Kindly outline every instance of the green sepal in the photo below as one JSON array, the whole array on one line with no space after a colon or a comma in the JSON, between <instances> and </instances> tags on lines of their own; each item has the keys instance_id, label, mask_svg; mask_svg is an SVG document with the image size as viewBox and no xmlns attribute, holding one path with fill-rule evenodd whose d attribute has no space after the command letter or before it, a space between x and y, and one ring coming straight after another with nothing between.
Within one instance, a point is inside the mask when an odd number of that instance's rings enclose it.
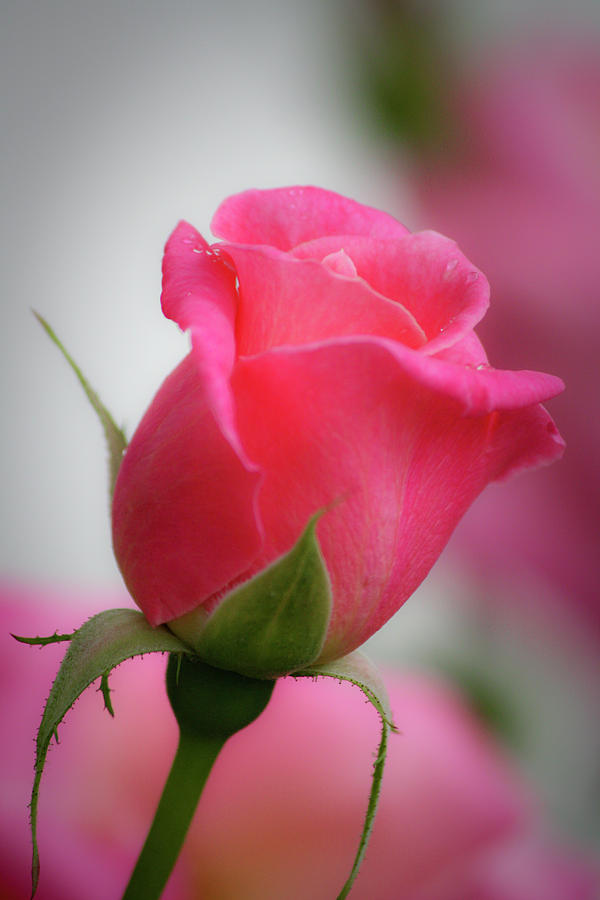
<instances>
[{"instance_id":1,"label":"green sepal","mask_svg":"<svg viewBox=\"0 0 600 900\"><path fill-rule=\"evenodd\" d=\"M30 645L41 646L68 641L72 639L74 632L67 634L60 634L56 632L53 635L41 637L42 636L30 637L21 636L11 633L12 637L19 642Z\"/></svg>"},{"instance_id":2,"label":"green sepal","mask_svg":"<svg viewBox=\"0 0 600 900\"><path fill-rule=\"evenodd\" d=\"M361 690L378 713L381 723L381 739L373 767L372 784L360 841L351 872L336 900L344 900L348 895L357 876L364 857L372 830L380 793L387 750L388 731L399 732L393 722L386 687L376 667L366 656L358 651L352 653L334 661L313 666L294 673L294 677L305 676L316 678L321 677L329 677L337 680L350 682Z\"/></svg>"},{"instance_id":3,"label":"green sepal","mask_svg":"<svg viewBox=\"0 0 600 900\"><path fill-rule=\"evenodd\" d=\"M328 677L338 680L350 682L363 691L367 698L375 708L382 721L392 731L399 732L394 724L387 691L385 684L375 664L363 653L357 650L349 654L333 661L311 666L293 674L297 676Z\"/></svg>"},{"instance_id":4,"label":"green sepal","mask_svg":"<svg viewBox=\"0 0 600 900\"><path fill-rule=\"evenodd\" d=\"M70 644L48 697L36 741L35 775L30 806L30 817L33 847L32 862L32 898L35 893L39 879L39 857L36 832L39 787L50 742L65 715L85 689L99 677L106 710L113 716L108 684L108 676L112 669L126 659L152 652L188 653L189 649L164 626L152 628L140 612L130 609L112 609L94 616L72 634ZM53 636L53 640L27 638L25 642L48 643L67 636Z\"/></svg>"},{"instance_id":5,"label":"green sepal","mask_svg":"<svg viewBox=\"0 0 600 900\"><path fill-rule=\"evenodd\" d=\"M59 339L49 324L41 315L34 310L34 314L50 338L60 351L74 372L97 415L103 428L109 454L109 492L111 499L123 455L127 446L127 441L123 430L117 426L110 413L102 403L98 395L92 388L80 369Z\"/></svg>"},{"instance_id":6,"label":"green sepal","mask_svg":"<svg viewBox=\"0 0 600 900\"><path fill-rule=\"evenodd\" d=\"M257 575L233 590L225 597L212 615L204 619L195 611L169 623L169 628L186 641L203 661L214 667L227 669L252 678L276 678L307 666L317 659L323 646L331 613L331 590L328 573L320 550L315 530L320 513L311 518L304 532L291 550Z\"/></svg>"}]
</instances>

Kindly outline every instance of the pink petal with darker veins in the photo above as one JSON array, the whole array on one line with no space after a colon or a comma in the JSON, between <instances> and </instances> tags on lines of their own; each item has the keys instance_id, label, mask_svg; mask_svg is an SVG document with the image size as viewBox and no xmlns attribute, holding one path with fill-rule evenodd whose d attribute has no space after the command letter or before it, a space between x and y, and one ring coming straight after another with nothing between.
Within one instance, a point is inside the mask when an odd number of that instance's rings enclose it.
<instances>
[{"instance_id":1,"label":"pink petal with darker veins","mask_svg":"<svg viewBox=\"0 0 600 900\"><path fill-rule=\"evenodd\" d=\"M480 372L428 357L380 338L350 338L297 349L285 348L238 361L232 381L237 404L240 435L248 454L266 473L258 498L266 535L264 548L251 567L255 572L290 548L315 510L327 510L316 529L332 582L334 601L332 620L321 659L337 658L360 645L394 613L421 582L440 553L461 516L488 482L505 475L513 469L557 458L563 446L548 415L535 403L548 395L549 382L526 373ZM432 379L428 370L433 364L436 370Z\"/></svg>"}]
</instances>

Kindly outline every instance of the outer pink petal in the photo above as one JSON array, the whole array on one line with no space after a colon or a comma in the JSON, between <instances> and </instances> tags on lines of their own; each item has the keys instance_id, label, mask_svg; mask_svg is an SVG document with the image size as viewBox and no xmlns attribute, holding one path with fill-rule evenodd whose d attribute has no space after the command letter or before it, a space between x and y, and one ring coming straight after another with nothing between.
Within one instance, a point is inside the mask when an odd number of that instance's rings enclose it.
<instances>
[{"instance_id":1,"label":"outer pink petal","mask_svg":"<svg viewBox=\"0 0 600 900\"><path fill-rule=\"evenodd\" d=\"M234 349L232 337L235 314L235 273L219 255L213 251L196 229L186 221L180 221L166 243L163 261L163 292L161 298L162 309L165 316L177 322L182 330L202 327L202 318L208 316L210 324L218 323L228 350L223 356L233 361Z\"/></svg>"},{"instance_id":2,"label":"outer pink petal","mask_svg":"<svg viewBox=\"0 0 600 900\"><path fill-rule=\"evenodd\" d=\"M318 525L318 535L332 581L335 606L322 659L337 657L359 646L399 608L427 574L461 516L487 483L518 467L551 460L561 453L562 445L548 416L536 403L550 386L544 379L517 373L462 372L460 366L429 358L388 341L373 339L350 339L293 350L284 348L238 362L233 377L240 433L247 452L266 472L259 499L266 537L264 549L253 565L256 570L291 547L314 510L328 509ZM476 395L495 404L470 405ZM492 376L492 385L475 386ZM460 397L467 381L467 398Z\"/></svg>"},{"instance_id":3,"label":"outer pink petal","mask_svg":"<svg viewBox=\"0 0 600 900\"><path fill-rule=\"evenodd\" d=\"M562 392L565 386L561 378L541 372L524 370L516 371L495 369L488 364L482 345L472 331L455 344L432 357L417 353L385 339L378 339L413 376L434 391L443 393L456 399L464 415L481 415L498 410L519 409L551 398Z\"/></svg>"},{"instance_id":4,"label":"outer pink petal","mask_svg":"<svg viewBox=\"0 0 600 900\"><path fill-rule=\"evenodd\" d=\"M449 346L473 328L484 316L489 304L489 285L484 275L466 259L455 242L433 231L425 231L406 235L394 240L348 235L322 238L294 247L293 255L299 258L322 259L334 251L343 249L352 260L359 275L379 293L399 303L410 311L426 335L429 343L423 348L426 353L431 354Z\"/></svg>"},{"instance_id":5,"label":"outer pink petal","mask_svg":"<svg viewBox=\"0 0 600 900\"><path fill-rule=\"evenodd\" d=\"M192 225L182 221L178 224L166 244L163 262L163 287L161 301L164 314L175 321L184 330L189 330L202 388L207 403L215 415L225 436L250 469L250 464L245 457L236 432L229 379L235 356L235 343L234 326L237 305L236 274L227 260L212 249Z\"/></svg>"},{"instance_id":6,"label":"outer pink petal","mask_svg":"<svg viewBox=\"0 0 600 900\"><path fill-rule=\"evenodd\" d=\"M347 335L360 334L385 336L411 347L421 347L426 337L411 314L399 304L393 303L375 292L361 279L336 272L333 267L339 260L326 264L312 260L297 260L288 254L269 247L253 247L237 245L224 245L237 270L240 288L240 304L236 326L238 356L253 355L275 346L304 344Z\"/></svg>"},{"instance_id":7,"label":"outer pink petal","mask_svg":"<svg viewBox=\"0 0 600 900\"><path fill-rule=\"evenodd\" d=\"M261 475L249 468L231 444L207 403L205 386L199 377L193 352L166 379L135 433L123 460L116 485L113 504L113 540L116 557L131 595L152 624L156 625L181 615L199 605L246 569L259 551L262 541L255 501Z\"/></svg>"},{"instance_id":8,"label":"outer pink petal","mask_svg":"<svg viewBox=\"0 0 600 900\"><path fill-rule=\"evenodd\" d=\"M261 244L274 246L282 250L288 250L300 243L325 235L338 234L368 235L383 238L398 238L408 233L407 229L390 215L330 191L310 186L304 187L296 186L269 190L251 190L234 195L223 202L218 209L211 223L211 229L219 238L238 243Z\"/></svg>"}]
</instances>

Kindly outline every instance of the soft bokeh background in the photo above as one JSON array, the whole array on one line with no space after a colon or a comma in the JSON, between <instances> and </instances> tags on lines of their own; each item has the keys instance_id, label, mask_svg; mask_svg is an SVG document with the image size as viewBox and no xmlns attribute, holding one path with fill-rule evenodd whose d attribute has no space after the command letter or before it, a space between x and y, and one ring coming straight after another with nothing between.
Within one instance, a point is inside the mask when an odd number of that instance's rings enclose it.
<instances>
[{"instance_id":1,"label":"soft bokeh background","mask_svg":"<svg viewBox=\"0 0 600 900\"><path fill-rule=\"evenodd\" d=\"M492 308L482 333L496 365L543 368L563 376L572 389L550 407L570 446L563 464L495 488L475 506L424 587L371 643L371 654L391 665L434 668L460 685L471 703L509 746L540 794L554 828L583 848L599 848L599 786L598 563L597 370L599 290L597 277L600 194L597 165L600 142L600 10L595 0L564 3L544 1L403 3L368 0L220 2L21 2L2 7L0 69L5 108L2 225L3 314L0 388L3 419L0 569L5 577L82 589L118 589L120 578L111 554L102 434L73 376L30 314L33 307L48 319L130 435L159 382L186 351L186 339L159 313L160 263L163 242L178 218L187 218L206 234L211 214L224 196L244 188L313 182L390 211L412 227L435 227L451 235L492 280ZM591 60L572 87L556 90L543 52ZM513 90L493 103L472 98L466 88L488 90L491 60L512 74ZM508 49L518 45L523 74L517 81Z\"/></svg>"}]
</instances>

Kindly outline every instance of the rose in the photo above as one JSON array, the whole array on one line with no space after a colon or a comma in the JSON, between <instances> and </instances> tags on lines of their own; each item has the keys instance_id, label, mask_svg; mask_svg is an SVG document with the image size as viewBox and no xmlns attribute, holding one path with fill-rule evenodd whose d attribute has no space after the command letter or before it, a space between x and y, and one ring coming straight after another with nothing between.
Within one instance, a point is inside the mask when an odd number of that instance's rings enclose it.
<instances>
[{"instance_id":1,"label":"rose","mask_svg":"<svg viewBox=\"0 0 600 900\"><path fill-rule=\"evenodd\" d=\"M268 708L251 726L233 737L215 764L181 858L164 894L165 899L240 897L265 900L330 900L340 888L353 854L369 788L369 765L378 733L377 716L352 687L328 680L282 679ZM403 733L390 742L380 807L366 860L351 894L358 900L389 900L390 896L423 900L551 898L589 900L596 895L599 873L576 853L541 835L546 828L535 813L530 791L510 761L452 688L436 677L388 671L391 704ZM39 815L42 861L39 900L104 899L120 896L141 843L177 741L177 728L163 688L165 660L156 653L120 666L110 677L115 710L114 719L103 713L101 693L88 689L60 727L61 746L55 748L43 779ZM25 807L31 789L32 735L39 720L40 702L65 647L25 648L11 639L9 632L72 631L84 612L123 603L123 597L83 594L0 582L0 695L7 738L0 744L0 896L24 900L30 896L29 869L31 846ZM143 739L143 765L140 761L140 735Z\"/></svg>"},{"instance_id":2,"label":"rose","mask_svg":"<svg viewBox=\"0 0 600 900\"><path fill-rule=\"evenodd\" d=\"M425 577L463 513L487 483L520 468L554 460L564 447L553 423L539 402L561 391L562 383L548 374L492 370L473 329L488 307L488 284L451 241L433 232L411 234L391 216L316 187L243 192L223 202L211 226L224 241L210 246L189 224L180 222L167 243L163 262L163 312L192 334L192 351L162 385L134 435L122 462L113 499L113 538L116 557L131 595L152 624L167 623L193 645L232 588L252 578L292 548L315 513L322 512L316 532L331 584L332 610L319 661L340 657L360 645L394 613Z\"/></svg>"}]
</instances>

